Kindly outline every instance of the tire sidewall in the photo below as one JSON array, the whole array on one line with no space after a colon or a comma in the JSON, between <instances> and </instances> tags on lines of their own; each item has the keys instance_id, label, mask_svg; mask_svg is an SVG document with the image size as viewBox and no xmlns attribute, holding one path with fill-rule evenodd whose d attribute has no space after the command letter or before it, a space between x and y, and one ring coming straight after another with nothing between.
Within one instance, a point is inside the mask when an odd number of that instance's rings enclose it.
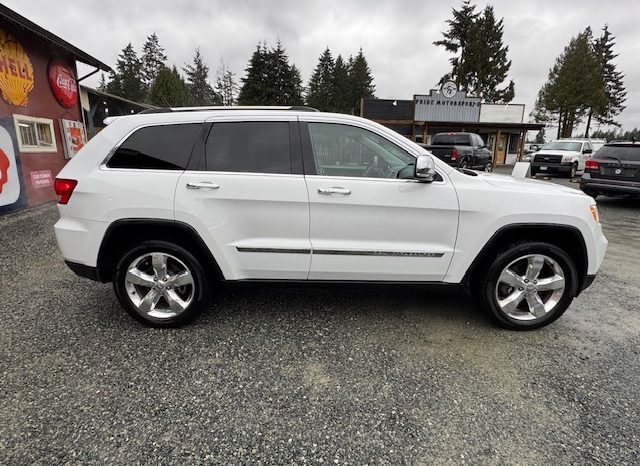
<instances>
[{"instance_id":1,"label":"tire sidewall","mask_svg":"<svg viewBox=\"0 0 640 466\"><path fill-rule=\"evenodd\" d=\"M206 301L207 295L207 287L204 270L192 253L183 247L173 243L164 241L147 241L130 249L122 255L114 272L113 283L115 293L120 303L130 315L140 322L153 327L174 327L182 325L193 319L201 309ZM184 312L172 318L160 319L140 314L128 296L125 284L125 279L128 268L138 257L153 252L160 252L172 255L184 263L191 273L194 281L194 295L191 303Z\"/></svg>"},{"instance_id":2,"label":"tire sidewall","mask_svg":"<svg viewBox=\"0 0 640 466\"><path fill-rule=\"evenodd\" d=\"M576 268L570 257L558 247L547 243L529 242L515 245L497 256L488 269L488 273L482 287L483 299L485 305L493 318L504 327L520 330L535 329L548 325L558 319L570 305L577 291L578 279ZM516 320L503 313L498 304L495 295L495 287L499 276L503 269L515 259L530 254L541 254L551 257L561 266L565 276L565 290L563 296L552 310L539 320L529 321L522 321Z\"/></svg>"}]
</instances>

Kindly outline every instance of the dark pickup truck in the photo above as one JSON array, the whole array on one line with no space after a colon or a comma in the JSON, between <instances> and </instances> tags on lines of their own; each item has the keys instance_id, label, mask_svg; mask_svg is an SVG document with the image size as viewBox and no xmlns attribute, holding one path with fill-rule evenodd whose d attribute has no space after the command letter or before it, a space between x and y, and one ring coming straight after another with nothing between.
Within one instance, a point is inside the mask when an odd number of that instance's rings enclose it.
<instances>
[{"instance_id":1,"label":"dark pickup truck","mask_svg":"<svg viewBox=\"0 0 640 466\"><path fill-rule=\"evenodd\" d=\"M430 145L418 144L426 149L435 156L452 166L456 167L477 169L491 172L493 167L492 162L493 154L486 146L483 140L478 134L465 132L450 132L446 133L437 133L433 137Z\"/></svg>"}]
</instances>

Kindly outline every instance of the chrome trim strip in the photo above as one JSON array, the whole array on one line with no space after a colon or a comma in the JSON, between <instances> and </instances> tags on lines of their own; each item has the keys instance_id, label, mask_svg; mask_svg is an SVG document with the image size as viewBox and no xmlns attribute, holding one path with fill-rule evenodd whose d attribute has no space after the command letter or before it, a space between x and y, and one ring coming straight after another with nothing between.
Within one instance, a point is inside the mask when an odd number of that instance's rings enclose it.
<instances>
[{"instance_id":1,"label":"chrome trim strip","mask_svg":"<svg viewBox=\"0 0 640 466\"><path fill-rule=\"evenodd\" d=\"M263 248L241 247L236 247L238 252L263 253L296 254L304 254L333 255L356 256L371 256L394 257L412 257L439 258L445 255L441 252L406 252L384 251L368 251L364 250L360 251L354 250L311 249L283 248Z\"/></svg>"}]
</instances>

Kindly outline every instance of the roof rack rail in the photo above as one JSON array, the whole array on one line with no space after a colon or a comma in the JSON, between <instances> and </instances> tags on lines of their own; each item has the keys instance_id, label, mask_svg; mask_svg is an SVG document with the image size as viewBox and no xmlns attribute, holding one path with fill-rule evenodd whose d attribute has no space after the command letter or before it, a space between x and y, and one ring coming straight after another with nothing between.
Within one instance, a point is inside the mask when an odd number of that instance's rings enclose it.
<instances>
[{"instance_id":1,"label":"roof rack rail","mask_svg":"<svg viewBox=\"0 0 640 466\"><path fill-rule=\"evenodd\" d=\"M168 107L148 109L143 110L138 114L152 114L157 113L180 112L213 111L223 111L246 110L261 110L300 111L317 112L320 110L306 106L203 106L199 107Z\"/></svg>"}]
</instances>

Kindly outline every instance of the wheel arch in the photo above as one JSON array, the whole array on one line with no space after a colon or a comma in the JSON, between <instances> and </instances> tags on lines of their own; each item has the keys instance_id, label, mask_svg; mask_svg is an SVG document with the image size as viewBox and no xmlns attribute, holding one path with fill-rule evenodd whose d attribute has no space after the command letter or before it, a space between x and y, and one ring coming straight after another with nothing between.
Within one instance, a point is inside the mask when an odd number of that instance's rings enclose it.
<instances>
[{"instance_id":1,"label":"wheel arch","mask_svg":"<svg viewBox=\"0 0 640 466\"><path fill-rule=\"evenodd\" d=\"M567 253L574 263L578 274L577 295L583 290L587 277L588 256L586 244L583 235L577 227L566 225L535 223L537 224L515 224L505 226L496 231L472 262L464 276L463 283L467 286L471 285L476 274L481 272L484 266L495 253L506 248L511 244L521 241L541 241L557 246Z\"/></svg>"},{"instance_id":2,"label":"wheel arch","mask_svg":"<svg viewBox=\"0 0 640 466\"><path fill-rule=\"evenodd\" d=\"M157 240L172 242L184 247L191 251L197 257L202 258L207 272L212 273L215 279L224 279L223 274L215 258L198 233L192 227L185 223L171 220L149 219L121 219L112 223L106 231L99 249L96 269L97 277L102 283L110 282L120 257L127 250L144 241Z\"/></svg>"}]
</instances>

